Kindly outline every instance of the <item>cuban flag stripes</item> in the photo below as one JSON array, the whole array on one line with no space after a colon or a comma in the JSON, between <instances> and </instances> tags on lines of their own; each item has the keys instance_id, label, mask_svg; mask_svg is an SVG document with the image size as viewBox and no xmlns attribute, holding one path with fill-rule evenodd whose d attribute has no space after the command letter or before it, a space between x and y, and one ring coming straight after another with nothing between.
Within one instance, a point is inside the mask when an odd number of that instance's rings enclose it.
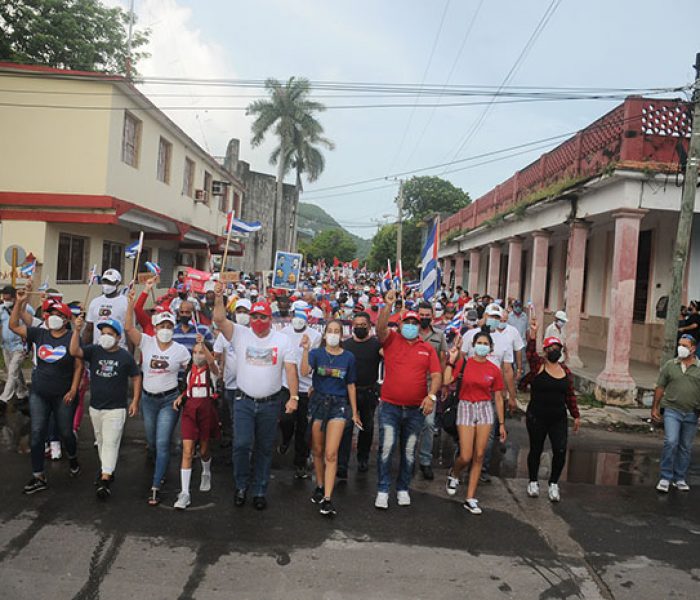
<instances>
[{"instance_id":1,"label":"cuban flag stripes","mask_svg":"<svg viewBox=\"0 0 700 600\"><path fill-rule=\"evenodd\" d=\"M136 258L141 248L141 237L139 239L128 246L125 250L125 257L132 260Z\"/></svg>"},{"instance_id":2,"label":"cuban flag stripes","mask_svg":"<svg viewBox=\"0 0 700 600\"><path fill-rule=\"evenodd\" d=\"M438 269L438 224L436 220L428 236L421 255L421 274L420 278L421 284L421 291L425 300L430 301L436 294L439 286Z\"/></svg>"},{"instance_id":3,"label":"cuban flag stripes","mask_svg":"<svg viewBox=\"0 0 700 600\"><path fill-rule=\"evenodd\" d=\"M97 264L94 264L88 275L88 284L92 285L92 284L97 282L99 280L100 276L97 269Z\"/></svg>"},{"instance_id":4,"label":"cuban flag stripes","mask_svg":"<svg viewBox=\"0 0 700 600\"><path fill-rule=\"evenodd\" d=\"M386 272L382 280L382 287L385 292L389 291L389 289L392 289L393 285L392 273L391 268L390 261L391 260L387 259L388 267Z\"/></svg>"},{"instance_id":5,"label":"cuban flag stripes","mask_svg":"<svg viewBox=\"0 0 700 600\"><path fill-rule=\"evenodd\" d=\"M66 356L67 350L65 346L57 346L55 347L45 344L40 346L37 352L38 359L48 363L54 363L59 361Z\"/></svg>"},{"instance_id":6,"label":"cuban flag stripes","mask_svg":"<svg viewBox=\"0 0 700 600\"><path fill-rule=\"evenodd\" d=\"M253 233L259 231L262 227L262 223L258 221L251 222L249 223L235 218L233 212L228 212L227 219L226 232L228 233L232 231L243 233Z\"/></svg>"},{"instance_id":7,"label":"cuban flag stripes","mask_svg":"<svg viewBox=\"0 0 700 600\"><path fill-rule=\"evenodd\" d=\"M161 271L160 267L157 263L149 261L145 261L145 266L149 272L156 276L160 275Z\"/></svg>"},{"instance_id":8,"label":"cuban flag stripes","mask_svg":"<svg viewBox=\"0 0 700 600\"><path fill-rule=\"evenodd\" d=\"M36 260L20 267L20 272L22 276L29 278L33 277L36 267Z\"/></svg>"},{"instance_id":9,"label":"cuban flag stripes","mask_svg":"<svg viewBox=\"0 0 700 600\"><path fill-rule=\"evenodd\" d=\"M445 327L444 331L447 333L454 330L458 333L460 331L464 321L464 310L458 312L455 316Z\"/></svg>"}]
</instances>

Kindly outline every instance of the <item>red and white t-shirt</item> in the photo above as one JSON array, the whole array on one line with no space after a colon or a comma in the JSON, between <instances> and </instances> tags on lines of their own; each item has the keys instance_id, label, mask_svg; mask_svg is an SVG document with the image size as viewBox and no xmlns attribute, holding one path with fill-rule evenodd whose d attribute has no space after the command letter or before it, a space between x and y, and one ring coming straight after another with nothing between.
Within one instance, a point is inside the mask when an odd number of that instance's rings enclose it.
<instances>
[{"instance_id":1,"label":"red and white t-shirt","mask_svg":"<svg viewBox=\"0 0 700 600\"><path fill-rule=\"evenodd\" d=\"M426 379L429 374L441 373L440 361L434 349L429 343L419 339L413 342L408 342L401 334L390 330L388 336L382 344L384 355L385 375L381 390L381 397L383 401L402 406L419 406L428 392Z\"/></svg>"},{"instance_id":2,"label":"red and white t-shirt","mask_svg":"<svg viewBox=\"0 0 700 600\"><path fill-rule=\"evenodd\" d=\"M266 337L260 338L248 327L234 324L234 331L232 340L236 359L236 375L238 388L247 395L253 398L263 398L279 392L282 386L282 372L284 368L284 363L292 363L296 365L295 358L288 338L280 332L272 330Z\"/></svg>"},{"instance_id":3,"label":"red and white t-shirt","mask_svg":"<svg viewBox=\"0 0 700 600\"><path fill-rule=\"evenodd\" d=\"M481 362L473 358L469 358L466 365L459 394L459 399L471 402L490 401L494 392L504 390L504 384L501 370L489 360ZM459 359L453 369L454 378L456 379L461 371L463 366L464 359Z\"/></svg>"}]
</instances>

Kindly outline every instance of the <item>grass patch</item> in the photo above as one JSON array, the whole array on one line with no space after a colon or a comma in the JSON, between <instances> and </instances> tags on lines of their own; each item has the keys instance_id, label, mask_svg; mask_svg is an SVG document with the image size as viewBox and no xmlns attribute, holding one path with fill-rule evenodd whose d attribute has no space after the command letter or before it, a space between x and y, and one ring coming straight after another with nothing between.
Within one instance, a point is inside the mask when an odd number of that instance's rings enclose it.
<instances>
[{"instance_id":1,"label":"grass patch","mask_svg":"<svg viewBox=\"0 0 700 600\"><path fill-rule=\"evenodd\" d=\"M596 399L594 393L587 392L577 396L577 404L580 406L587 406L593 408L602 408L606 405Z\"/></svg>"}]
</instances>

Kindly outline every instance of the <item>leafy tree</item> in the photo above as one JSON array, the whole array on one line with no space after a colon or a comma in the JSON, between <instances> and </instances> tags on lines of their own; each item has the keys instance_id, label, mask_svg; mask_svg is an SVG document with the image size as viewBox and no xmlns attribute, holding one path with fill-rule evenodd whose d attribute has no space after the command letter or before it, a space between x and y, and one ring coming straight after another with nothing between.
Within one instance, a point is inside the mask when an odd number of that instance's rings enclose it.
<instances>
[{"instance_id":1,"label":"leafy tree","mask_svg":"<svg viewBox=\"0 0 700 600\"><path fill-rule=\"evenodd\" d=\"M452 214L469 204L471 200L468 194L448 181L436 176L413 177L404 183L403 189L404 197L404 209L409 219L417 222L422 220L427 216L437 213L445 213Z\"/></svg>"},{"instance_id":2,"label":"leafy tree","mask_svg":"<svg viewBox=\"0 0 700 600\"><path fill-rule=\"evenodd\" d=\"M348 262L357 258L357 248L354 240L347 232L341 229L329 229L318 234L306 245L299 247L303 254L304 253L307 260L314 261L324 258L327 264L331 264L334 257L344 262Z\"/></svg>"},{"instance_id":3,"label":"leafy tree","mask_svg":"<svg viewBox=\"0 0 700 600\"><path fill-rule=\"evenodd\" d=\"M385 271L387 266L387 259L391 260L392 270L396 268L396 254L397 224L388 224L380 228L373 238L368 260L368 265L372 270ZM421 250L421 229L412 221L405 221L402 226L402 267L405 281L415 275L417 271L417 265Z\"/></svg>"},{"instance_id":4,"label":"leafy tree","mask_svg":"<svg viewBox=\"0 0 700 600\"><path fill-rule=\"evenodd\" d=\"M0 59L20 63L37 63L53 67L123 74L127 73L129 13L119 7L109 8L97 0L0 0ZM138 50L147 44L150 30L133 30L131 46L131 65L150 55Z\"/></svg>"},{"instance_id":5,"label":"leafy tree","mask_svg":"<svg viewBox=\"0 0 700 600\"><path fill-rule=\"evenodd\" d=\"M273 212L272 257L278 249L277 230L278 215L283 199L283 184L285 174L291 169L295 170L297 187L301 190L301 178L304 174L309 182L315 181L325 169L325 159L318 146L323 146L330 150L334 149L334 144L322 135L323 129L315 114L326 109L324 105L309 99L310 85L308 79L291 77L285 84L270 77L264 84L271 98L253 102L248 106L246 114L254 116L251 143L253 147L260 145L269 132L273 132L280 142L270 156L270 163L277 166L277 191ZM294 238L290 242L290 249L295 246ZM295 215L297 207L293 207Z\"/></svg>"}]
</instances>

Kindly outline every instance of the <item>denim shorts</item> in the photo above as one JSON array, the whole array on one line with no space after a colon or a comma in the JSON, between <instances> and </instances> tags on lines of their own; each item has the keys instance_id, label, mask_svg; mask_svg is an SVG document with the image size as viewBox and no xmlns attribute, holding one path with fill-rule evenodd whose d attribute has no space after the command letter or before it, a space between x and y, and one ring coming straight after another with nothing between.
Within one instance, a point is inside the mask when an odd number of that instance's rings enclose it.
<instances>
[{"instance_id":1,"label":"denim shorts","mask_svg":"<svg viewBox=\"0 0 700 600\"><path fill-rule=\"evenodd\" d=\"M327 423L332 420L347 420L351 418L351 413L348 396L337 396L321 394L317 392L311 396L309 403L309 408L308 412L310 422L321 421L322 430L325 431Z\"/></svg>"}]
</instances>

